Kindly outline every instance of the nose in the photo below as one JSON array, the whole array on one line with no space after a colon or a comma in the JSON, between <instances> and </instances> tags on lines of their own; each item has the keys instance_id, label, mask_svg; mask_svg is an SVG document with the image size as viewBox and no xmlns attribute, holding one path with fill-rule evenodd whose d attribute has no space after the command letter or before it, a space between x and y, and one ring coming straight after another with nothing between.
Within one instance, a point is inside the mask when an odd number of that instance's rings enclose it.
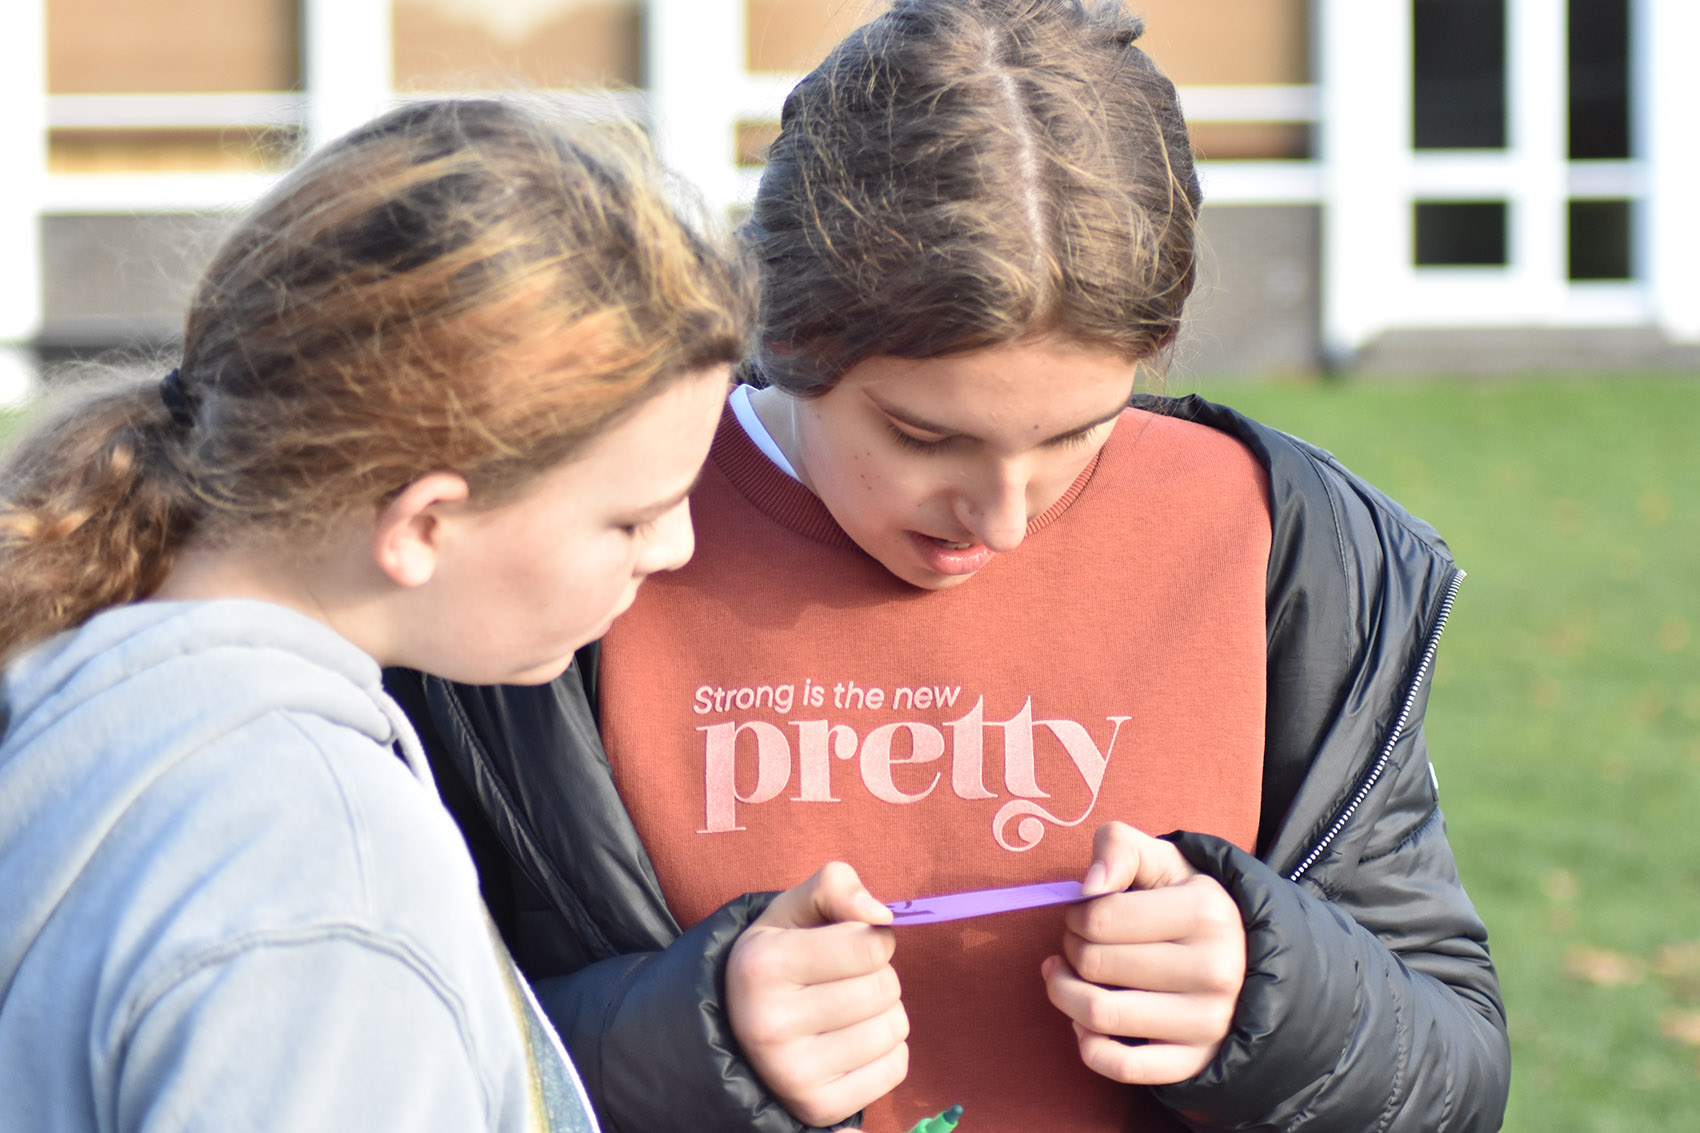
<instances>
[{"instance_id":1,"label":"nose","mask_svg":"<svg viewBox=\"0 0 1700 1133\"><path fill-rule=\"evenodd\" d=\"M678 569L688 562L694 551L694 531L690 515L688 501L681 501L677 506L654 521L645 543L639 553L635 571L640 576Z\"/></svg>"},{"instance_id":2,"label":"nose","mask_svg":"<svg viewBox=\"0 0 1700 1133\"><path fill-rule=\"evenodd\" d=\"M1004 552L1016 549L1024 539L1028 521L1026 501L1029 476L1017 463L999 462L986 471L982 480L961 493L957 500L957 518L977 540L993 551Z\"/></svg>"}]
</instances>

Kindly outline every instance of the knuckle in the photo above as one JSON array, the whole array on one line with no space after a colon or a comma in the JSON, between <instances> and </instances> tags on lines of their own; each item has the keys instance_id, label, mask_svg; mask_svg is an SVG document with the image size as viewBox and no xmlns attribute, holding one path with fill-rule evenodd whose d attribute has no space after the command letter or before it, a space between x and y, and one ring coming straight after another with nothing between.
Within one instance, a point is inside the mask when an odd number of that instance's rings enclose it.
<instances>
[{"instance_id":1,"label":"knuckle","mask_svg":"<svg viewBox=\"0 0 1700 1133\"><path fill-rule=\"evenodd\" d=\"M1201 919L1217 924L1240 921L1239 909L1231 897L1215 879L1203 874L1195 874L1181 887L1191 900L1194 914Z\"/></svg>"},{"instance_id":2,"label":"knuckle","mask_svg":"<svg viewBox=\"0 0 1700 1133\"><path fill-rule=\"evenodd\" d=\"M1131 840L1135 832L1134 828L1128 824L1119 820L1112 820L1103 824L1099 829L1098 834L1110 843L1123 843Z\"/></svg>"},{"instance_id":3,"label":"knuckle","mask_svg":"<svg viewBox=\"0 0 1700 1133\"><path fill-rule=\"evenodd\" d=\"M887 1014L887 1019L893 1045L904 1048L906 1053L906 1041L910 1033L910 1023L906 1010L900 1005L896 1005Z\"/></svg>"},{"instance_id":4,"label":"knuckle","mask_svg":"<svg viewBox=\"0 0 1700 1133\"><path fill-rule=\"evenodd\" d=\"M780 1014L772 1011L757 1011L744 1016L737 1030L740 1041L747 1046L771 1050L783 1046L790 1038L790 1027Z\"/></svg>"},{"instance_id":5,"label":"knuckle","mask_svg":"<svg viewBox=\"0 0 1700 1133\"><path fill-rule=\"evenodd\" d=\"M1141 1076L1128 1057L1112 1054L1103 1057L1104 1067L1100 1072L1106 1077L1123 1084L1133 1084L1141 1082Z\"/></svg>"},{"instance_id":6,"label":"knuckle","mask_svg":"<svg viewBox=\"0 0 1700 1133\"><path fill-rule=\"evenodd\" d=\"M1205 903L1199 914L1199 918L1206 929L1221 935L1243 932L1243 923L1237 908L1230 902L1212 900Z\"/></svg>"},{"instance_id":7,"label":"knuckle","mask_svg":"<svg viewBox=\"0 0 1700 1133\"><path fill-rule=\"evenodd\" d=\"M1100 994L1092 994L1087 997L1084 1004L1084 1017L1081 1021L1089 1030L1102 1034L1116 1034L1119 1023L1119 1013L1108 995Z\"/></svg>"},{"instance_id":8,"label":"knuckle","mask_svg":"<svg viewBox=\"0 0 1700 1133\"><path fill-rule=\"evenodd\" d=\"M1103 948L1082 942L1069 957L1076 974L1082 979L1091 983L1105 983L1108 969L1108 961Z\"/></svg>"},{"instance_id":9,"label":"knuckle","mask_svg":"<svg viewBox=\"0 0 1700 1133\"><path fill-rule=\"evenodd\" d=\"M890 955L887 942L873 931L861 931L858 925L849 954L850 958L860 972L873 973L888 965Z\"/></svg>"},{"instance_id":10,"label":"knuckle","mask_svg":"<svg viewBox=\"0 0 1700 1133\"><path fill-rule=\"evenodd\" d=\"M899 1043L892 1053L892 1069L891 1086L895 1086L906 1078L909 1066L909 1049L906 1040Z\"/></svg>"},{"instance_id":11,"label":"knuckle","mask_svg":"<svg viewBox=\"0 0 1700 1133\"><path fill-rule=\"evenodd\" d=\"M829 1126L835 1123L838 1115L835 1109L831 1108L824 1100L801 1096L786 1105L805 1125L821 1127Z\"/></svg>"},{"instance_id":12,"label":"knuckle","mask_svg":"<svg viewBox=\"0 0 1700 1133\"><path fill-rule=\"evenodd\" d=\"M857 875L851 866L841 861L830 861L821 867L817 874L818 881L823 889L838 890L847 888L857 883Z\"/></svg>"},{"instance_id":13,"label":"knuckle","mask_svg":"<svg viewBox=\"0 0 1700 1133\"><path fill-rule=\"evenodd\" d=\"M1236 994L1244 982L1244 966L1231 955L1224 953L1216 953L1202 966L1208 989L1224 996Z\"/></svg>"},{"instance_id":14,"label":"knuckle","mask_svg":"<svg viewBox=\"0 0 1700 1133\"><path fill-rule=\"evenodd\" d=\"M769 1058L759 1068L761 1077L771 1092L786 1100L789 1108L793 1103L806 1105L814 1103L810 1095L811 1081L797 1062L780 1058Z\"/></svg>"},{"instance_id":15,"label":"knuckle","mask_svg":"<svg viewBox=\"0 0 1700 1133\"><path fill-rule=\"evenodd\" d=\"M760 967L759 958L752 956L755 948L742 940L732 949L727 962L727 978L730 986L742 988L751 988L758 983L757 974Z\"/></svg>"},{"instance_id":16,"label":"knuckle","mask_svg":"<svg viewBox=\"0 0 1700 1133\"><path fill-rule=\"evenodd\" d=\"M876 1003L886 1007L901 1004L901 985L895 970L888 965L877 972L875 987Z\"/></svg>"},{"instance_id":17,"label":"knuckle","mask_svg":"<svg viewBox=\"0 0 1700 1133\"><path fill-rule=\"evenodd\" d=\"M1083 1036L1080 1043L1081 1056L1086 1065L1099 1074L1118 1082L1130 1083L1137 1080L1129 1065L1128 1048L1116 1043L1104 1041L1094 1036Z\"/></svg>"},{"instance_id":18,"label":"knuckle","mask_svg":"<svg viewBox=\"0 0 1700 1133\"><path fill-rule=\"evenodd\" d=\"M1201 927L1206 924L1212 912L1208 892L1204 883L1209 880L1201 877L1194 877L1176 886L1171 891L1171 899L1175 901L1177 908L1191 925Z\"/></svg>"},{"instance_id":19,"label":"knuckle","mask_svg":"<svg viewBox=\"0 0 1700 1133\"><path fill-rule=\"evenodd\" d=\"M728 978L742 985L748 992L757 994L775 982L778 965L770 941L763 939L753 939L746 935L733 949L728 959Z\"/></svg>"},{"instance_id":20,"label":"knuckle","mask_svg":"<svg viewBox=\"0 0 1700 1133\"><path fill-rule=\"evenodd\" d=\"M1109 895L1087 902L1082 909L1080 920L1080 935L1087 940L1102 940L1107 938L1114 922L1114 913L1113 898L1118 895Z\"/></svg>"}]
</instances>

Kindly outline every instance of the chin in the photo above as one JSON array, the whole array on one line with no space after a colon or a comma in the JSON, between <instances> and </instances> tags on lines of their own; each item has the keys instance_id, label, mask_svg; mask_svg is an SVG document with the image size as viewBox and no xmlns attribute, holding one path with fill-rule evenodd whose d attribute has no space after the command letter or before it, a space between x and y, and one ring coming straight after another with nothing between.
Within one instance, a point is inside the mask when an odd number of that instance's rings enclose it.
<instances>
[{"instance_id":1,"label":"chin","mask_svg":"<svg viewBox=\"0 0 1700 1133\"><path fill-rule=\"evenodd\" d=\"M561 676L571 666L573 654L569 653L565 658L533 666L522 671L504 676L497 683L512 685L531 686L546 684Z\"/></svg>"},{"instance_id":2,"label":"chin","mask_svg":"<svg viewBox=\"0 0 1700 1133\"><path fill-rule=\"evenodd\" d=\"M909 580L912 584L924 589L938 591L947 590L961 586L978 575L973 574L948 576L934 576L924 581Z\"/></svg>"}]
</instances>

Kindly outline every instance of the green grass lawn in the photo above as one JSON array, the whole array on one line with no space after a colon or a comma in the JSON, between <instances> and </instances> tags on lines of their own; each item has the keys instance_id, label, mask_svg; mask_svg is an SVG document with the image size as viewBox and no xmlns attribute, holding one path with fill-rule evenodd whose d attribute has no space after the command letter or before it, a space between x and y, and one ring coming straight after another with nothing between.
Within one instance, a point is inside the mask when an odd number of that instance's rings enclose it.
<instances>
[{"instance_id":1,"label":"green grass lawn","mask_svg":"<svg viewBox=\"0 0 1700 1133\"><path fill-rule=\"evenodd\" d=\"M1486 919L1509 1010L1514 1054L1511 1131L1635 1131L1695 1129L1700 1116L1700 380L1616 376L1507 382L1211 384L1205 394L1321 445L1440 529L1468 574L1439 653L1427 728L1451 834L1466 884Z\"/></svg>"},{"instance_id":2,"label":"green grass lawn","mask_svg":"<svg viewBox=\"0 0 1700 1133\"><path fill-rule=\"evenodd\" d=\"M1439 654L1427 729L1465 882L1487 921L1510 1013L1515 1062L1508 1130L1594 1132L1688 1130L1700 1114L1700 611L1700 381L1614 376L1522 381L1211 385L1207 394L1322 445L1442 531L1469 574Z\"/></svg>"}]
</instances>

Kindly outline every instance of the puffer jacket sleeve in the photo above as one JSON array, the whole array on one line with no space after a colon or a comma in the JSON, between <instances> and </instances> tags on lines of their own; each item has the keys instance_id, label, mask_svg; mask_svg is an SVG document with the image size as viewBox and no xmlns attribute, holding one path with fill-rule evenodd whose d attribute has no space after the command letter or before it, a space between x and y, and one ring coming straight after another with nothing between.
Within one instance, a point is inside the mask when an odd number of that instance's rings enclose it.
<instances>
[{"instance_id":1,"label":"puffer jacket sleeve","mask_svg":"<svg viewBox=\"0 0 1700 1133\"><path fill-rule=\"evenodd\" d=\"M1326 861L1297 883L1222 839L1186 832L1169 836L1195 867L1219 880L1237 902L1247 928L1247 976L1232 1029L1213 1063L1195 1079L1155 1091L1160 1099L1198 1130L1326 1129L1399 1133L1496 1130L1503 1120L1510 1071L1505 1020L1481 922L1459 882L1418 725L1403 737L1393 771L1363 808L1364 840L1343 839L1350 865Z\"/></svg>"},{"instance_id":2,"label":"puffer jacket sleeve","mask_svg":"<svg viewBox=\"0 0 1700 1133\"><path fill-rule=\"evenodd\" d=\"M1320 449L1197 398L1151 401L1151 409L1204 422L1239 437L1268 467L1275 515L1269 579L1269 663L1263 814L1255 855L1195 832L1170 836L1193 865L1219 880L1237 903L1247 929L1247 974L1232 1027L1213 1063L1194 1079L1155 1090L1158 1098L1198 1130L1483 1131L1501 1126L1510 1076L1505 1019L1483 925L1460 882L1441 815L1423 727L1434 653L1461 577L1439 535Z\"/></svg>"},{"instance_id":3,"label":"puffer jacket sleeve","mask_svg":"<svg viewBox=\"0 0 1700 1133\"><path fill-rule=\"evenodd\" d=\"M765 909L773 894L748 894L729 903L662 950L619 956L596 963L571 975L536 982L538 999L568 1048L594 1102L605 1133L644 1133L659 1129L749 1130L753 1133L797 1133L812 1128L799 1123L765 1088L737 1048L723 1007L726 959L737 936ZM859 1117L831 1129L859 1128Z\"/></svg>"}]
</instances>

